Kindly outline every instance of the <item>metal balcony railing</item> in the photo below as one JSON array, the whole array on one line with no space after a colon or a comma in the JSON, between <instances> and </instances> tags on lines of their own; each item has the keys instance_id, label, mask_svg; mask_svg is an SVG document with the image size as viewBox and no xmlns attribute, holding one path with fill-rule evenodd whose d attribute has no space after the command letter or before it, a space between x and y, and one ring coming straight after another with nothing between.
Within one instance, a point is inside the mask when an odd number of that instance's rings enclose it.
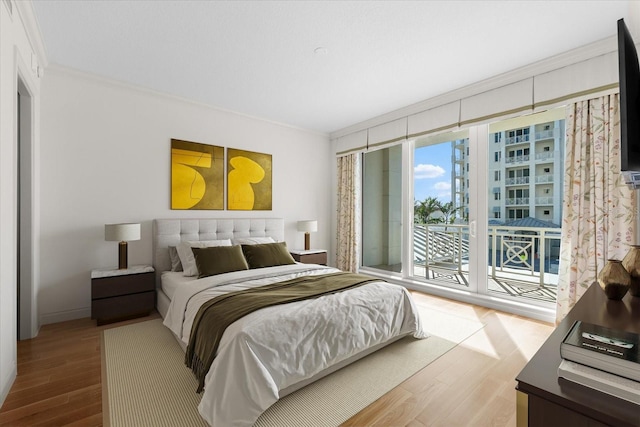
<instances>
[{"instance_id":1,"label":"metal balcony railing","mask_svg":"<svg viewBox=\"0 0 640 427\"><path fill-rule=\"evenodd\" d=\"M505 159L505 163L509 164L514 163L528 162L530 158L530 155L521 155L519 156L508 157Z\"/></svg>"},{"instance_id":2,"label":"metal balcony railing","mask_svg":"<svg viewBox=\"0 0 640 427\"><path fill-rule=\"evenodd\" d=\"M506 178L505 181L505 185L518 185L529 184L530 180L530 177L526 176L528 177L516 177Z\"/></svg>"},{"instance_id":3,"label":"metal balcony railing","mask_svg":"<svg viewBox=\"0 0 640 427\"><path fill-rule=\"evenodd\" d=\"M522 135L511 137L509 137L505 138L505 145L511 145L521 143L529 142L530 140L530 135L526 134L528 135Z\"/></svg>"},{"instance_id":4,"label":"metal balcony railing","mask_svg":"<svg viewBox=\"0 0 640 427\"><path fill-rule=\"evenodd\" d=\"M487 261L489 278L496 281L517 281L531 283L542 289L550 284L544 277L550 275L557 275L561 228L523 227L488 225L488 240L489 256ZM468 284L469 242L469 226L465 224L414 224L414 264L425 267L427 278L435 278L434 273L459 276L462 284Z\"/></svg>"},{"instance_id":5,"label":"metal balcony railing","mask_svg":"<svg viewBox=\"0 0 640 427\"><path fill-rule=\"evenodd\" d=\"M527 197L523 197L519 198L507 198L505 201L506 205L528 205L529 203L529 198Z\"/></svg>"}]
</instances>

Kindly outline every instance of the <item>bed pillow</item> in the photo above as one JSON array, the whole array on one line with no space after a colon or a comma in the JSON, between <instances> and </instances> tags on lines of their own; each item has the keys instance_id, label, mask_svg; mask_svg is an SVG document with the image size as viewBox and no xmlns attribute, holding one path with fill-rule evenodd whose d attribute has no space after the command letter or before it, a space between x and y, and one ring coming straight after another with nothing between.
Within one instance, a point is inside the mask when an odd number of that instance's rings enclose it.
<instances>
[{"instance_id":1,"label":"bed pillow","mask_svg":"<svg viewBox=\"0 0 640 427\"><path fill-rule=\"evenodd\" d=\"M232 239L232 245L251 245L256 244L275 243L275 240L271 237L245 237L239 238Z\"/></svg>"},{"instance_id":2,"label":"bed pillow","mask_svg":"<svg viewBox=\"0 0 640 427\"><path fill-rule=\"evenodd\" d=\"M198 270L192 250L193 247L201 248L208 247L231 246L231 242L230 239L224 239L222 240L196 241L188 241L180 243L176 248L183 268L183 272L185 276L198 276Z\"/></svg>"},{"instance_id":3,"label":"bed pillow","mask_svg":"<svg viewBox=\"0 0 640 427\"><path fill-rule=\"evenodd\" d=\"M249 269L241 248L238 244L233 246L225 246L198 248L191 248L194 256L198 271L198 278L206 277L229 272Z\"/></svg>"},{"instance_id":4,"label":"bed pillow","mask_svg":"<svg viewBox=\"0 0 640 427\"><path fill-rule=\"evenodd\" d=\"M243 252L250 269L292 264L296 263L287 249L286 242L279 242L277 243L271 243L247 245L242 245L242 252Z\"/></svg>"},{"instance_id":5,"label":"bed pillow","mask_svg":"<svg viewBox=\"0 0 640 427\"><path fill-rule=\"evenodd\" d=\"M175 246L169 246L168 248L170 260L171 262L171 271L176 272L182 272L183 270L182 264L179 257L177 250Z\"/></svg>"}]
</instances>

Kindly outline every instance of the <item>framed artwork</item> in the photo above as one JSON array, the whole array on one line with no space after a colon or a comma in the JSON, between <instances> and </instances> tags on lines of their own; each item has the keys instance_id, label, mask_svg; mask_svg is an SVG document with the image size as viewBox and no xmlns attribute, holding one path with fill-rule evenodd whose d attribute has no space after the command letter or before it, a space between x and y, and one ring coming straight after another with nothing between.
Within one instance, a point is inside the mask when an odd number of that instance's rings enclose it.
<instances>
[{"instance_id":1,"label":"framed artwork","mask_svg":"<svg viewBox=\"0 0 640 427\"><path fill-rule=\"evenodd\" d=\"M215 146L175 139L171 139L171 209L184 210L224 210L224 147Z\"/></svg>"},{"instance_id":2,"label":"framed artwork","mask_svg":"<svg viewBox=\"0 0 640 427\"><path fill-rule=\"evenodd\" d=\"M272 155L228 148L227 153L227 210L272 210Z\"/></svg>"}]
</instances>

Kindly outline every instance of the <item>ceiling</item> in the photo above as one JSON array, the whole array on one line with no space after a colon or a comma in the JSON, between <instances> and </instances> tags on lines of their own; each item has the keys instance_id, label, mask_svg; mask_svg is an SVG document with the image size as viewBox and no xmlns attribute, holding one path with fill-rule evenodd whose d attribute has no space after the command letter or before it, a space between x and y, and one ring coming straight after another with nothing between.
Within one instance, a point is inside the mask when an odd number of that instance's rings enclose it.
<instances>
[{"instance_id":1,"label":"ceiling","mask_svg":"<svg viewBox=\"0 0 640 427\"><path fill-rule=\"evenodd\" d=\"M34 11L43 37L49 63L68 67L200 102L216 107L309 130L328 133L554 55L615 35L617 19L629 16L629 1L256 1L130 1L87 1L33 0Z\"/></svg>"}]
</instances>

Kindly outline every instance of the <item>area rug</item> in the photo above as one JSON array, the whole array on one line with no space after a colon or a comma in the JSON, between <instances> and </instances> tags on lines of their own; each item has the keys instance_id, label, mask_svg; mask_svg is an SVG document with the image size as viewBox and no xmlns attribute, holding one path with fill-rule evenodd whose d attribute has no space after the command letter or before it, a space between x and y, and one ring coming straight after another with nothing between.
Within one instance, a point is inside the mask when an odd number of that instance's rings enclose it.
<instances>
[{"instance_id":1,"label":"area rug","mask_svg":"<svg viewBox=\"0 0 640 427\"><path fill-rule=\"evenodd\" d=\"M191 372L184 364L184 353L170 331L162 325L162 319L157 319L103 331L102 349L103 417L105 426L206 426L197 409L201 395L195 393L197 382ZM398 341L280 400L266 411L257 421L256 426L266 427L281 426L337 426L348 419L483 327L482 323L435 310L420 308L424 327L431 335L428 339L418 340L408 337Z\"/></svg>"}]
</instances>

